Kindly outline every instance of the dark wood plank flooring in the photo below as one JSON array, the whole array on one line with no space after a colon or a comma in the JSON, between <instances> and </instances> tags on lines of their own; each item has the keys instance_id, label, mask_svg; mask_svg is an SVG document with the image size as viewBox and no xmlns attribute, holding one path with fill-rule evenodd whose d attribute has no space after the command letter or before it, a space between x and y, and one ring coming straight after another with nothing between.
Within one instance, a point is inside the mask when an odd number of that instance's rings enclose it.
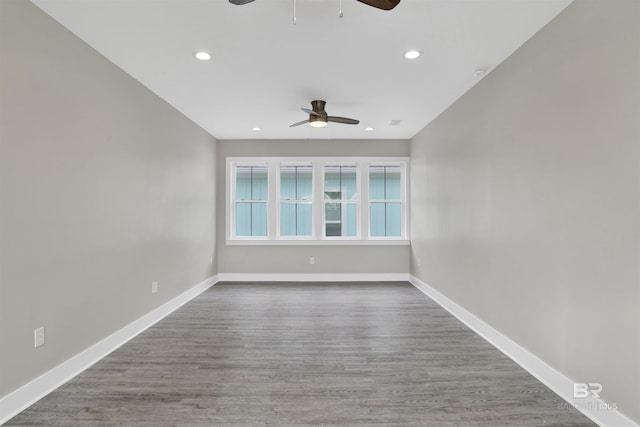
<instances>
[{"instance_id":1,"label":"dark wood plank flooring","mask_svg":"<svg viewBox=\"0 0 640 427\"><path fill-rule=\"evenodd\" d=\"M576 410L563 408L562 399L408 283L219 283L66 384L9 421L6 426L126 426L305 425L492 426L590 426L595 425Z\"/></svg>"}]
</instances>

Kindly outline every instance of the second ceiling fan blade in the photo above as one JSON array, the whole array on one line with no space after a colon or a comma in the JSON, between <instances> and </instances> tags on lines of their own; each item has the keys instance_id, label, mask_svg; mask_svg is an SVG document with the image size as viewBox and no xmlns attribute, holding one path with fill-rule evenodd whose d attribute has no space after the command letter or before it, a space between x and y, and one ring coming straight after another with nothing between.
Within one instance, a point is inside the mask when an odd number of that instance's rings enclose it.
<instances>
[{"instance_id":1,"label":"second ceiling fan blade","mask_svg":"<svg viewBox=\"0 0 640 427\"><path fill-rule=\"evenodd\" d=\"M332 122L346 124L350 124L355 125L359 124L359 120L349 118L333 116L328 116L327 119L328 122Z\"/></svg>"},{"instance_id":2,"label":"second ceiling fan blade","mask_svg":"<svg viewBox=\"0 0 640 427\"><path fill-rule=\"evenodd\" d=\"M309 122L308 118L307 120L304 120L293 124L288 127L295 127L305 124Z\"/></svg>"},{"instance_id":3,"label":"second ceiling fan blade","mask_svg":"<svg viewBox=\"0 0 640 427\"><path fill-rule=\"evenodd\" d=\"M397 6L400 2L400 0L357 0L360 2L379 9L384 10L391 10Z\"/></svg>"},{"instance_id":4,"label":"second ceiling fan blade","mask_svg":"<svg viewBox=\"0 0 640 427\"><path fill-rule=\"evenodd\" d=\"M301 108L301 110L311 115L319 116L317 115L320 115L316 112L310 109L306 108Z\"/></svg>"}]
</instances>

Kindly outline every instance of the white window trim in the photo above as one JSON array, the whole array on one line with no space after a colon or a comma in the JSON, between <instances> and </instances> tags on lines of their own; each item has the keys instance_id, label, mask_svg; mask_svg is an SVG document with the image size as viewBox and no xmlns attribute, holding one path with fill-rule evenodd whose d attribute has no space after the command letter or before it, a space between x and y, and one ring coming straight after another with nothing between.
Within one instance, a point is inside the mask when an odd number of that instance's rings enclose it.
<instances>
[{"instance_id":1,"label":"white window trim","mask_svg":"<svg viewBox=\"0 0 640 427\"><path fill-rule=\"evenodd\" d=\"M236 199L231 196L236 192L235 167L238 166L267 166L269 169L269 164L263 160L261 161L238 161L233 164L233 180L230 180L227 186L226 203L226 210L227 218L235 218L235 205ZM270 228L269 226L271 222L270 217L269 207L272 203L271 202L272 195L270 193L270 174L268 174L268 193L266 202L267 208L267 236L235 236L235 222L231 221L232 228L227 227L227 241L248 241L252 242L261 241L266 241L270 240Z\"/></svg>"},{"instance_id":2,"label":"white window trim","mask_svg":"<svg viewBox=\"0 0 640 427\"><path fill-rule=\"evenodd\" d=\"M408 161L380 161L370 161L367 167L367 175L366 179L367 195L366 205L367 213L366 217L370 222L371 211L369 205L372 202L401 202L401 215L403 220L400 240L408 236L409 236L409 224L410 222L408 204L409 196L407 175L408 173ZM378 200L370 200L368 196L370 191L369 166L400 166L401 170L401 199L399 200L392 199ZM368 239L377 241L381 240L398 239L398 237L376 236L371 236L368 224L366 228Z\"/></svg>"},{"instance_id":3,"label":"white window trim","mask_svg":"<svg viewBox=\"0 0 640 427\"><path fill-rule=\"evenodd\" d=\"M295 241L316 240L316 226L315 228L316 217L315 212L312 212L312 228L310 236L280 236L281 230L280 212L281 210L281 194L280 190L281 168L283 166L312 166L312 191L311 202L313 209L315 209L314 202L316 198L316 190L315 186L316 178L316 169L313 162L306 161L296 162L285 158L282 160L277 162L276 167L275 187L276 201L276 213L275 217L276 227L275 239L282 241L294 240Z\"/></svg>"},{"instance_id":4,"label":"white window trim","mask_svg":"<svg viewBox=\"0 0 640 427\"><path fill-rule=\"evenodd\" d=\"M360 241L363 234L362 219L362 178L361 173L362 163L355 161L347 161L343 158L339 158L339 160L334 162L326 161L321 164L322 177L320 198L321 212L321 232L322 240L331 241ZM326 166L356 166L356 192L357 196L355 200L351 201L345 201L341 200L336 202L341 204L346 203L356 203L357 216L358 224L355 236L326 236L326 212L325 205L328 203L337 203L334 201L325 201L324 196L325 191L324 184L325 180Z\"/></svg>"},{"instance_id":5,"label":"white window trim","mask_svg":"<svg viewBox=\"0 0 640 427\"><path fill-rule=\"evenodd\" d=\"M225 236L227 245L398 245L410 245L410 220L408 177L409 157L227 157L226 162L226 179ZM356 236L325 237L324 166L355 165L357 166L356 178L358 195L357 200L358 227ZM381 166L402 166L401 180L402 190L401 210L403 220L401 237L371 237L369 227L370 220L369 195L369 169L370 165ZM235 166L253 166L268 165L267 230L267 236L254 237L250 236L235 236L235 201L233 195L235 191ZM312 174L312 204L313 208L311 236L280 236L280 165L313 165Z\"/></svg>"}]
</instances>

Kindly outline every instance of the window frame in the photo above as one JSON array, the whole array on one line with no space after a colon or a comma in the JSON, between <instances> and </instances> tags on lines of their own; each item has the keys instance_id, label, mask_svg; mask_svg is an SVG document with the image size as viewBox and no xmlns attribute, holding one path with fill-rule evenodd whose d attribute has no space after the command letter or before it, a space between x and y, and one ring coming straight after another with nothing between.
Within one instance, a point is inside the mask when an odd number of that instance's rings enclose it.
<instances>
[{"instance_id":1,"label":"window frame","mask_svg":"<svg viewBox=\"0 0 640 427\"><path fill-rule=\"evenodd\" d=\"M227 245L410 245L410 219L408 174L409 157L397 157L226 157L225 190L226 194L225 205L225 241ZM280 170L281 166L307 166L312 165L312 229L311 236L280 236L281 229L280 206ZM235 236L235 204L236 166L267 166L267 236ZM401 166L401 236L371 236L370 223L369 170L370 166ZM340 203L356 203L357 221L356 236L326 236L324 187L325 177L325 166L356 166L356 185L357 197L355 201L340 201Z\"/></svg>"},{"instance_id":2,"label":"window frame","mask_svg":"<svg viewBox=\"0 0 640 427\"><path fill-rule=\"evenodd\" d=\"M316 178L316 168L312 162L301 162L282 160L277 163L276 172L275 192L276 196L276 238L279 240L315 240L316 236L315 229L316 219L314 202L316 198L316 190L315 186ZM310 203L312 207L311 230L311 235L307 236L281 236L281 205L282 201L281 196L281 170L283 166L311 166L312 170L311 183L311 198ZM302 203L302 201L295 200L293 203Z\"/></svg>"},{"instance_id":3,"label":"window frame","mask_svg":"<svg viewBox=\"0 0 640 427\"><path fill-rule=\"evenodd\" d=\"M270 239L270 210L269 208L271 195L270 190L271 183L270 182L269 164L266 162L254 161L252 162L236 162L233 166L233 175L228 187L231 187L228 193L229 198L227 198L227 216L231 215L232 228L228 230L229 236L231 240L243 241L242 240L254 241L258 240L265 241ZM266 216L267 232L266 236L240 236L236 235L236 225L235 221L236 213L236 204L239 200L235 197L236 193L236 174L238 165L240 167L267 167L267 199L264 201L259 201L266 203ZM242 200L241 203L247 203L247 200ZM254 203L252 199L249 203Z\"/></svg>"},{"instance_id":4,"label":"window frame","mask_svg":"<svg viewBox=\"0 0 640 427\"><path fill-rule=\"evenodd\" d=\"M356 240L362 240L362 186L361 171L362 165L357 161L345 161L342 157L341 160L336 162L323 162L321 166L322 176L322 193L320 197L322 219L322 236L323 240L333 241ZM335 167L342 166L356 167L356 192L357 196L354 201L344 200L342 198L338 201L326 200L324 197L325 192L326 168L333 166ZM340 205L348 203L355 203L357 220L356 232L356 236L326 236L326 203L339 203ZM341 216L345 215L341 211Z\"/></svg>"},{"instance_id":5,"label":"window frame","mask_svg":"<svg viewBox=\"0 0 640 427\"><path fill-rule=\"evenodd\" d=\"M400 238L407 236L408 230L408 224L409 220L407 203L408 199L407 164L403 162L384 161L380 162L373 161L368 164L367 171L366 184L368 188L367 206L366 206L369 225L367 228L368 239L373 240L385 240L399 238L396 236L372 236L370 224L371 222L371 211L370 207L372 203L379 203L400 202L401 210L401 217L402 221ZM383 166L400 167L400 200L390 199L373 199L368 195L371 194L370 183L370 171L371 167L380 167Z\"/></svg>"}]
</instances>

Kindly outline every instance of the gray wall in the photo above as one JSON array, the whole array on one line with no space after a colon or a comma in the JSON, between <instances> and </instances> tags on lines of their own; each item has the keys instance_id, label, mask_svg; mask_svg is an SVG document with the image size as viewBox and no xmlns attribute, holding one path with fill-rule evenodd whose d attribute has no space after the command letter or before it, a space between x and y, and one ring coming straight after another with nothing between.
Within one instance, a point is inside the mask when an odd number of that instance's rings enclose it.
<instances>
[{"instance_id":1,"label":"gray wall","mask_svg":"<svg viewBox=\"0 0 640 427\"><path fill-rule=\"evenodd\" d=\"M215 142L213 138L27 1L1 0L0 5L0 77L1 203L0 348L0 397L31 380L216 273L216 265L210 265L211 256L215 259ZM33 329L45 325L48 343L34 350ZM159 293L151 294L151 281L159 281Z\"/></svg>"},{"instance_id":2,"label":"gray wall","mask_svg":"<svg viewBox=\"0 0 640 427\"><path fill-rule=\"evenodd\" d=\"M341 273L353 274L372 273L409 273L409 246L226 246L225 240L225 157L279 156L409 156L409 141L405 140L248 140L218 141L218 182L217 186L219 269L220 273L243 273L247 274L266 273L276 274L291 273L301 274L310 273L334 274ZM309 265L310 256L316 257L316 265Z\"/></svg>"},{"instance_id":3,"label":"gray wall","mask_svg":"<svg viewBox=\"0 0 640 427\"><path fill-rule=\"evenodd\" d=\"M602 398L619 404L621 411L640 423L640 132L639 1L588 1L578 0L421 132L411 141L412 229L411 273L434 287L577 382L602 382Z\"/></svg>"}]
</instances>

